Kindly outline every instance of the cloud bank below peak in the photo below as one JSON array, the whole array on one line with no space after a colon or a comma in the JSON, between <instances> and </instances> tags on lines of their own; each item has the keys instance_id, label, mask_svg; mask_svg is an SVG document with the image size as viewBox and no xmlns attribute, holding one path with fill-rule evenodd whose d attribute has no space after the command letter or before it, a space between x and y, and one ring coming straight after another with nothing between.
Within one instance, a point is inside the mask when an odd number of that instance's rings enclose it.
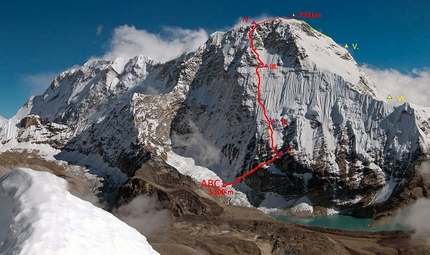
<instances>
[{"instance_id":1,"label":"cloud bank below peak","mask_svg":"<svg viewBox=\"0 0 430 255\"><path fill-rule=\"evenodd\" d=\"M164 27L161 34L157 34L135 28L134 26L124 25L115 28L110 43L110 49L100 58L112 60L118 57L131 58L137 55L145 55L157 61L165 62L173 59L188 51L194 51L208 39L208 35L206 31L202 29L197 30L185 29L178 27Z\"/></svg>"},{"instance_id":2,"label":"cloud bank below peak","mask_svg":"<svg viewBox=\"0 0 430 255\"><path fill-rule=\"evenodd\" d=\"M399 105L405 102L398 102L397 96L404 96L405 101L408 102L426 107L430 107L430 93L428 93L428 89L430 82L430 68L414 69L410 72L405 74L393 69L378 69L365 64L361 67L374 83L382 96L386 97L390 94L393 99L385 101L391 104Z\"/></svg>"},{"instance_id":3,"label":"cloud bank below peak","mask_svg":"<svg viewBox=\"0 0 430 255\"><path fill-rule=\"evenodd\" d=\"M165 62L173 59L185 52L195 51L198 47L206 42L209 37L210 32L206 30L202 29L195 30L178 27L163 27L160 33L153 33L143 29L138 29L134 26L127 25L123 25L115 28L112 36L109 41L109 49L102 57L94 57L91 59L98 58L112 60L119 57L130 58L139 55L145 55L157 61ZM257 17L249 17L248 23L243 22L241 17L237 18L233 26L228 26L218 30L225 31L248 24L251 24L252 20L261 21L271 17L264 14Z\"/></svg>"}]
</instances>

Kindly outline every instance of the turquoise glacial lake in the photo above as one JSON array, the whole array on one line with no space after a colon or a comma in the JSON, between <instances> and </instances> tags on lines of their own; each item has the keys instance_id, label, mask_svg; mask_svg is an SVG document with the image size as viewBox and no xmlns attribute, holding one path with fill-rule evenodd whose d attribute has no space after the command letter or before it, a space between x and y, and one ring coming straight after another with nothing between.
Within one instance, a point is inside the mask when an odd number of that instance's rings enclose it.
<instances>
[{"instance_id":1,"label":"turquoise glacial lake","mask_svg":"<svg viewBox=\"0 0 430 255\"><path fill-rule=\"evenodd\" d=\"M284 216L274 215L270 215L275 219L287 222L292 222L303 225L310 226L314 226L326 228L332 228L348 230L378 231L389 230L409 230L405 227L400 225L392 225L371 227L370 225L373 223L373 219L367 218L357 218L349 216L343 215L336 215L318 216L311 218L299 218Z\"/></svg>"}]
</instances>

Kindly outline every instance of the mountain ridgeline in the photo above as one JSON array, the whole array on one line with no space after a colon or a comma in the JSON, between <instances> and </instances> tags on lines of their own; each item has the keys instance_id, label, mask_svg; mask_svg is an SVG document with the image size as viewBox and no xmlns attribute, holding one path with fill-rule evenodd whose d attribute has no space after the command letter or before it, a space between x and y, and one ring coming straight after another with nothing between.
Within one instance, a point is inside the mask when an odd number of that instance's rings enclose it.
<instances>
[{"instance_id":1,"label":"mountain ridgeline","mask_svg":"<svg viewBox=\"0 0 430 255\"><path fill-rule=\"evenodd\" d=\"M19 148L29 144L46 144L57 151L56 158L64 159L73 152L98 156L111 167L118 168L131 179L145 163L154 160L165 165L171 153L193 158L196 164L214 171L225 183L233 181L259 164L275 156L271 148L270 135L262 107L257 103L257 82L256 67L260 64L251 49L248 34L253 25L244 25L224 33L216 32L194 52L185 53L176 59L163 64L141 55L131 59L91 60L81 67L64 72L58 75L43 95L32 97L14 117L8 120L0 119L0 150ZM302 21L276 19L259 25L252 34L256 50L263 62L276 67L259 69L261 80L261 98L274 131L274 144L279 151L289 148L291 153L279 158L270 167L263 167L233 187L244 193L252 205L283 208L294 204L298 200L306 196L315 206L332 207L353 215L374 217L406 204L420 196L429 196L424 191L427 187L417 169L420 163L428 157L430 146L429 109L406 103L397 107L385 103L372 83L346 50ZM280 124L283 118L288 125Z\"/></svg>"}]
</instances>

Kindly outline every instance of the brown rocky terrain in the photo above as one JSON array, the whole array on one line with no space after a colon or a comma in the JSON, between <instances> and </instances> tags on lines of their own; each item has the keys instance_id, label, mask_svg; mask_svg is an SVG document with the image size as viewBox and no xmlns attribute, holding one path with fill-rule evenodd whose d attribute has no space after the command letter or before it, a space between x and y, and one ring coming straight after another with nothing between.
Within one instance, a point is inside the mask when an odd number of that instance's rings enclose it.
<instances>
[{"instance_id":1,"label":"brown rocky terrain","mask_svg":"<svg viewBox=\"0 0 430 255\"><path fill-rule=\"evenodd\" d=\"M308 254L430 254L430 246L426 246L424 241L411 238L412 232L402 231L369 232L361 231L332 230L315 227L305 227L293 223L281 222L253 208L230 206L222 196L208 196L207 188L201 188L189 177L184 176L161 160L154 157L136 171L136 175L120 188L118 199L118 206L125 204L137 196L142 195L156 196L165 209L170 209L173 222L170 227L160 229L157 233L147 236L150 243L160 254Z\"/></svg>"},{"instance_id":2,"label":"brown rocky terrain","mask_svg":"<svg viewBox=\"0 0 430 255\"><path fill-rule=\"evenodd\" d=\"M172 226L148 237L148 240L160 254L170 254L173 249L175 254L297 254L430 254L430 246L426 246L424 241L411 239L411 232L401 231L368 232L325 229L316 227L305 227L290 223L282 222L275 220L256 209L230 206L225 206L222 214L218 216L186 216L177 218Z\"/></svg>"},{"instance_id":3,"label":"brown rocky terrain","mask_svg":"<svg viewBox=\"0 0 430 255\"><path fill-rule=\"evenodd\" d=\"M85 169L77 166L73 166L73 170L72 172L69 165L60 165L52 161L47 161L39 157L36 152L30 152L26 151L20 152L12 152L8 151L0 154L0 177L2 176L11 170L18 167L30 168L37 171L48 172L65 179L69 185L69 189L71 193L80 197L93 195L92 189L101 184L94 183L85 176Z\"/></svg>"},{"instance_id":4,"label":"brown rocky terrain","mask_svg":"<svg viewBox=\"0 0 430 255\"><path fill-rule=\"evenodd\" d=\"M191 177L180 174L177 170L158 158L154 157L146 162L136 171L135 176L131 178L119 189L116 207L126 204L138 195L156 196L163 209L167 209L171 211L173 216L177 217L185 215L202 215L217 216L221 214L224 209L219 205L227 203L224 197L220 196L212 197L208 195L207 190L201 189L198 185Z\"/></svg>"},{"instance_id":5,"label":"brown rocky terrain","mask_svg":"<svg viewBox=\"0 0 430 255\"><path fill-rule=\"evenodd\" d=\"M425 197L429 199L430 195L428 191L430 184L430 176L427 170L422 170L428 168L429 160L418 160L414 166L411 172L410 181L403 185L399 185L393 192L390 199L382 203L375 204L367 206L357 210L356 215L362 217L369 217L373 218L378 221L385 222L389 219L393 217L398 209L407 206L411 204L419 198Z\"/></svg>"}]
</instances>

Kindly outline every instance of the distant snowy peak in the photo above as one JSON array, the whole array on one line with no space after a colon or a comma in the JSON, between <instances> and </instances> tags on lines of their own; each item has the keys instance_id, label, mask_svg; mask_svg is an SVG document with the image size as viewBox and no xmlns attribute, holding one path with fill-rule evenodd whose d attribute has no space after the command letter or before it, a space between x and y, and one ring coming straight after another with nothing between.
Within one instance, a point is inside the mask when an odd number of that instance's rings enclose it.
<instances>
[{"instance_id":1,"label":"distant snowy peak","mask_svg":"<svg viewBox=\"0 0 430 255\"><path fill-rule=\"evenodd\" d=\"M104 254L158 254L148 243L145 237L136 230L109 213L97 207L70 194L67 190L67 184L65 180L45 172L38 172L24 168L19 168L11 171L0 179L0 254Z\"/></svg>"},{"instance_id":2,"label":"distant snowy peak","mask_svg":"<svg viewBox=\"0 0 430 255\"><path fill-rule=\"evenodd\" d=\"M350 87L357 91L373 97L380 98L376 87L360 68L349 53L347 49L337 44L334 40L314 29L310 25L303 21L293 19L289 20L279 18L260 23L252 35L255 47L261 58L267 64L276 64L278 69L282 71L294 70L313 73L318 72L323 72L336 74L340 76L348 83ZM225 56L225 69L227 72L230 67L245 66L246 60L250 58L254 59L255 65L259 65L255 57L250 48L250 40L247 33L253 28L253 25L244 25L244 26L233 29L225 33L216 32L210 36L207 45L218 46Z\"/></svg>"},{"instance_id":3,"label":"distant snowy peak","mask_svg":"<svg viewBox=\"0 0 430 255\"><path fill-rule=\"evenodd\" d=\"M131 59L118 58L113 61L103 60L90 60L81 67L66 71L57 76L43 95L35 97L27 107L30 113L38 115L50 121L62 124L74 124L87 120L95 115L100 115L107 106L126 92L139 85L154 68L159 63L144 56L137 56Z\"/></svg>"}]
</instances>

